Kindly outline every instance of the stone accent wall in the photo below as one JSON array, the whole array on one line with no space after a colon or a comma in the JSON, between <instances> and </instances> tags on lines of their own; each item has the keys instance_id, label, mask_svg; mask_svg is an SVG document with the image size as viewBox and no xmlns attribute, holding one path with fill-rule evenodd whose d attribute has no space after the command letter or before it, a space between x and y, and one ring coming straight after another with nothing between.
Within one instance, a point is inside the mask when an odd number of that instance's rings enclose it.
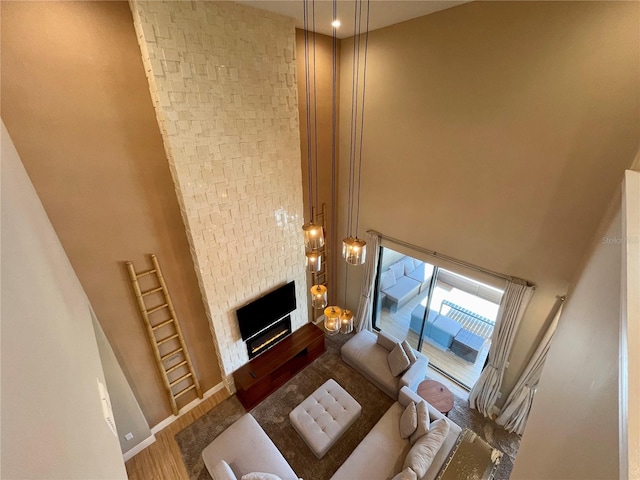
<instances>
[{"instance_id":1,"label":"stone accent wall","mask_svg":"<svg viewBox=\"0 0 640 480\"><path fill-rule=\"evenodd\" d=\"M241 340L235 314L237 308L265 292L290 280L296 280L298 307L292 317L293 330L299 328L307 320L307 301L302 234L303 212L300 151L295 68L295 33L293 20L229 2L174 2L133 0L131 6L152 96L183 215L225 382L233 390L231 373L248 360L245 344Z\"/></svg>"}]
</instances>

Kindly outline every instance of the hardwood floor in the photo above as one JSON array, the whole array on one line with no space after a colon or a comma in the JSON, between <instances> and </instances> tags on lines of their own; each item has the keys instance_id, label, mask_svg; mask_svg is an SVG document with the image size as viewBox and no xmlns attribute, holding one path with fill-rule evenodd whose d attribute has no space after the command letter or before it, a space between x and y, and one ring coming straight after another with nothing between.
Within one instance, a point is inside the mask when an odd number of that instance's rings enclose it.
<instances>
[{"instance_id":1,"label":"hardwood floor","mask_svg":"<svg viewBox=\"0 0 640 480\"><path fill-rule=\"evenodd\" d=\"M190 480L183 463L181 454L174 437L178 432L206 413L229 396L225 388L216 393L156 434L156 442L130 459L125 463L129 480Z\"/></svg>"}]
</instances>

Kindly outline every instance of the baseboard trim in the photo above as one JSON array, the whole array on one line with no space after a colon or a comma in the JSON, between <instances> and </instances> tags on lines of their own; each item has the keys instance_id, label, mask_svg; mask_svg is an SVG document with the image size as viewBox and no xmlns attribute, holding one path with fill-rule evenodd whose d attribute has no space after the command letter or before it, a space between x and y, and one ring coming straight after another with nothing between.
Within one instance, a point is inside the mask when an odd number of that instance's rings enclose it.
<instances>
[{"instance_id":1,"label":"baseboard trim","mask_svg":"<svg viewBox=\"0 0 640 480\"><path fill-rule=\"evenodd\" d=\"M144 440L127 451L128 452L123 453L123 458L125 462L152 444L156 442L156 438L154 434L152 434Z\"/></svg>"},{"instance_id":2,"label":"baseboard trim","mask_svg":"<svg viewBox=\"0 0 640 480\"><path fill-rule=\"evenodd\" d=\"M216 385L203 394L203 398L201 399L198 398L194 400L180 409L177 415L172 415L163 420L153 427L151 429L152 434L154 435L162 430L186 413L197 406L216 393L224 389L225 387L223 382Z\"/></svg>"}]
</instances>

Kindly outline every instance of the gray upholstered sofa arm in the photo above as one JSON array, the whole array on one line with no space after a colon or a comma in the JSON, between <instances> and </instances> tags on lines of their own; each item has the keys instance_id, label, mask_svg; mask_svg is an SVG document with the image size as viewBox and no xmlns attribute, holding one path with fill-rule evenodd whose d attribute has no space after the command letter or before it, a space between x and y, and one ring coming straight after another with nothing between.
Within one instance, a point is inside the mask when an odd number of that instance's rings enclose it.
<instances>
[{"instance_id":1,"label":"gray upholstered sofa arm","mask_svg":"<svg viewBox=\"0 0 640 480\"><path fill-rule=\"evenodd\" d=\"M422 355L420 355L416 361L402 376L399 380L398 388L407 387L414 392L417 391L418 386L426 377L428 365L428 358Z\"/></svg>"}]
</instances>

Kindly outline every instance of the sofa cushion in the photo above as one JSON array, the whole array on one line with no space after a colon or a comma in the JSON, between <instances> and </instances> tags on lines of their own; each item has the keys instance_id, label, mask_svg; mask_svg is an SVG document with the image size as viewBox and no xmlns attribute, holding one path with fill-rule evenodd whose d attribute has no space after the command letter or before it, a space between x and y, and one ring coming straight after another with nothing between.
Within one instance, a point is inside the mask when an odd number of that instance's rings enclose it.
<instances>
[{"instance_id":1,"label":"sofa cushion","mask_svg":"<svg viewBox=\"0 0 640 480\"><path fill-rule=\"evenodd\" d=\"M411 363L402 346L399 342L392 351L388 355L388 364L392 374L395 378L399 376L408 369Z\"/></svg>"},{"instance_id":2,"label":"sofa cushion","mask_svg":"<svg viewBox=\"0 0 640 480\"><path fill-rule=\"evenodd\" d=\"M273 474L262 472L251 472L247 474L246 474L241 477L241 480L282 480L278 476Z\"/></svg>"},{"instance_id":3,"label":"sofa cushion","mask_svg":"<svg viewBox=\"0 0 640 480\"><path fill-rule=\"evenodd\" d=\"M381 332L375 334L367 330L362 330L349 340L341 349L341 353L343 360L369 379L392 398L397 398L398 391L399 379L392 376L388 363L388 353L387 344L396 345Z\"/></svg>"},{"instance_id":4,"label":"sofa cushion","mask_svg":"<svg viewBox=\"0 0 640 480\"><path fill-rule=\"evenodd\" d=\"M377 336L376 343L381 346L385 348L389 352L394 349L396 345L399 341L396 337L386 332L381 330L374 334L372 334Z\"/></svg>"},{"instance_id":5,"label":"sofa cushion","mask_svg":"<svg viewBox=\"0 0 640 480\"><path fill-rule=\"evenodd\" d=\"M401 438L398 425L404 409L397 401L393 404L365 437L333 476L330 480L358 480L362 479L373 480L385 480L391 478L403 469L402 464L410 448L409 441Z\"/></svg>"},{"instance_id":6,"label":"sofa cushion","mask_svg":"<svg viewBox=\"0 0 640 480\"><path fill-rule=\"evenodd\" d=\"M426 264L422 262L417 265L411 272L405 273L408 277L420 282L421 283L425 282L431 277L433 270L433 266Z\"/></svg>"},{"instance_id":7,"label":"sofa cushion","mask_svg":"<svg viewBox=\"0 0 640 480\"><path fill-rule=\"evenodd\" d=\"M388 269L392 270L395 276L396 280L403 276L404 276L404 262L400 261L393 264Z\"/></svg>"},{"instance_id":8,"label":"sofa cushion","mask_svg":"<svg viewBox=\"0 0 640 480\"><path fill-rule=\"evenodd\" d=\"M430 427L430 419L426 401L421 401L416 405L417 417L417 422L416 429L410 437L410 442L412 445L416 443L417 440L428 432Z\"/></svg>"},{"instance_id":9,"label":"sofa cushion","mask_svg":"<svg viewBox=\"0 0 640 480\"><path fill-rule=\"evenodd\" d=\"M388 289L392 287L396 284L396 278L394 272L390 269L382 273L380 281L380 287L383 291Z\"/></svg>"},{"instance_id":10,"label":"sofa cushion","mask_svg":"<svg viewBox=\"0 0 640 480\"><path fill-rule=\"evenodd\" d=\"M213 480L238 480L231 468L226 461L222 460L216 463L213 467L213 471L210 472Z\"/></svg>"},{"instance_id":11,"label":"sofa cushion","mask_svg":"<svg viewBox=\"0 0 640 480\"><path fill-rule=\"evenodd\" d=\"M420 282L404 276L400 277L396 277L396 284L390 288L383 291L392 302L399 304L403 304L418 293L420 288Z\"/></svg>"},{"instance_id":12,"label":"sofa cushion","mask_svg":"<svg viewBox=\"0 0 640 480\"><path fill-rule=\"evenodd\" d=\"M394 476L392 480L417 480L417 476L415 472L410 468L407 467L399 473L398 474Z\"/></svg>"},{"instance_id":13,"label":"sofa cushion","mask_svg":"<svg viewBox=\"0 0 640 480\"><path fill-rule=\"evenodd\" d=\"M439 315L435 320L427 333L427 336L443 347L448 348L451 346L454 338L462 328L462 325L456 321L443 315Z\"/></svg>"},{"instance_id":14,"label":"sofa cushion","mask_svg":"<svg viewBox=\"0 0 640 480\"><path fill-rule=\"evenodd\" d=\"M409 442L400 436L399 426L400 418L406 407L411 401L418 402L423 400L414 392L403 386L399 393L398 401L393 404L365 437L330 480L352 480L356 479L379 480L387 480L393 477L403 470L403 463L411 447ZM435 480L442 466L446 461L451 450L455 444L462 429L428 404L429 413L431 418L443 418L450 426L450 430L444 443L437 453L426 474L419 480Z\"/></svg>"},{"instance_id":15,"label":"sofa cushion","mask_svg":"<svg viewBox=\"0 0 640 480\"><path fill-rule=\"evenodd\" d=\"M414 445L406 456L403 469L408 467L414 471L419 478L422 478L426 473L438 452L442 446L449 432L449 424L445 419L441 419L434 422L432 427L427 434L422 436Z\"/></svg>"},{"instance_id":16,"label":"sofa cushion","mask_svg":"<svg viewBox=\"0 0 640 480\"><path fill-rule=\"evenodd\" d=\"M412 272L415 268L415 266L414 259L410 257L405 257L401 260L404 266L404 275L407 275Z\"/></svg>"},{"instance_id":17,"label":"sofa cushion","mask_svg":"<svg viewBox=\"0 0 640 480\"><path fill-rule=\"evenodd\" d=\"M405 439L410 437L415 431L417 427L417 415L416 404L412 401L405 409L400 419L400 432L401 438Z\"/></svg>"},{"instance_id":18,"label":"sofa cushion","mask_svg":"<svg viewBox=\"0 0 640 480\"><path fill-rule=\"evenodd\" d=\"M405 353L409 359L410 361L410 365L413 365L417 359L417 357L413 349L407 340L403 340L401 345Z\"/></svg>"}]
</instances>

